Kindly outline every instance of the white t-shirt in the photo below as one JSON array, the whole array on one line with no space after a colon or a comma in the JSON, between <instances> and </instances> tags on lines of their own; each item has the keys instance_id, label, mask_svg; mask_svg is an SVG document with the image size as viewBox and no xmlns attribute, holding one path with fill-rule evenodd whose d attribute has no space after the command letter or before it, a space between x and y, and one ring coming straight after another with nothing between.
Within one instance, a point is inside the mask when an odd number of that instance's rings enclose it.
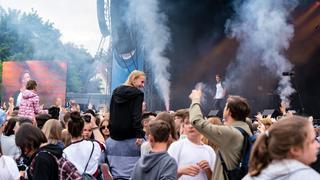
<instances>
[{"instance_id":1,"label":"white t-shirt","mask_svg":"<svg viewBox=\"0 0 320 180\"><path fill-rule=\"evenodd\" d=\"M216 84L216 91L214 99L223 99L224 97L224 90L222 86L222 83L220 82Z\"/></svg>"},{"instance_id":2,"label":"white t-shirt","mask_svg":"<svg viewBox=\"0 0 320 180\"><path fill-rule=\"evenodd\" d=\"M88 161L93 147L92 143L92 141L94 145L94 149L91 157L86 170L86 173L93 175L97 170L98 168L99 159L101 155L102 150L100 147L99 143L94 141L83 140L78 142L70 144L68 147L63 150L63 156L74 164L78 170L79 174L83 174L84 172L85 167Z\"/></svg>"},{"instance_id":3,"label":"white t-shirt","mask_svg":"<svg viewBox=\"0 0 320 180\"><path fill-rule=\"evenodd\" d=\"M21 102L22 96L22 92L20 92L17 97L16 104L16 106L19 106Z\"/></svg>"},{"instance_id":4,"label":"white t-shirt","mask_svg":"<svg viewBox=\"0 0 320 180\"><path fill-rule=\"evenodd\" d=\"M216 155L214 151L210 146L206 145L199 145L192 143L188 138L184 138L186 139L179 140L171 144L168 150L169 155L173 157L177 162L178 166L178 168L189 165L195 165L199 162L203 160L207 160L212 171L214 174L213 170L216 158ZM201 170L199 174L193 177L191 176L183 175L178 179L181 180L206 180L208 179L204 170Z\"/></svg>"},{"instance_id":5,"label":"white t-shirt","mask_svg":"<svg viewBox=\"0 0 320 180\"><path fill-rule=\"evenodd\" d=\"M140 149L141 153L141 157L144 155L149 154L151 150L151 146L149 142L147 141L146 141L141 145Z\"/></svg>"},{"instance_id":6,"label":"white t-shirt","mask_svg":"<svg viewBox=\"0 0 320 180\"><path fill-rule=\"evenodd\" d=\"M9 156L15 159L19 158L21 154L20 150L15 143L15 135L6 136L2 134L3 135L0 135L1 142L2 154Z\"/></svg>"},{"instance_id":7,"label":"white t-shirt","mask_svg":"<svg viewBox=\"0 0 320 180\"><path fill-rule=\"evenodd\" d=\"M18 168L16 163L12 158L8 156L2 155L0 158L0 180L15 180L19 179L20 176Z\"/></svg>"}]
</instances>

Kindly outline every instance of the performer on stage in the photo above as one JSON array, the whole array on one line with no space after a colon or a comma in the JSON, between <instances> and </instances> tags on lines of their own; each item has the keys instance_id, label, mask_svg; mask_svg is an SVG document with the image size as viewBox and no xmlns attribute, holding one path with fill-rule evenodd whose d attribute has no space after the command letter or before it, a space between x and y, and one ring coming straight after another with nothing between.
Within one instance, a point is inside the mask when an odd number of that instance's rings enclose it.
<instances>
[{"instance_id":1,"label":"performer on stage","mask_svg":"<svg viewBox=\"0 0 320 180\"><path fill-rule=\"evenodd\" d=\"M219 110L219 112L222 112L223 109L225 104L224 104L226 93L226 89L223 82L222 81L222 76L219 74L217 74L216 77L216 85L214 97L213 108L215 110Z\"/></svg>"}]
</instances>

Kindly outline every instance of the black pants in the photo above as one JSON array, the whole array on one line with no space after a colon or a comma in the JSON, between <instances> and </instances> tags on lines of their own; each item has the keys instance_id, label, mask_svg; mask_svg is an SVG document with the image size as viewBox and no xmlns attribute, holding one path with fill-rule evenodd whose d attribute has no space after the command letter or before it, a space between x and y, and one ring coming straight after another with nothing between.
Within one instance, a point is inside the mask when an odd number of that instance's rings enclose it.
<instances>
[{"instance_id":1,"label":"black pants","mask_svg":"<svg viewBox=\"0 0 320 180\"><path fill-rule=\"evenodd\" d=\"M218 115L220 117L222 117L223 113L223 111L225 104L225 100L223 99L214 99L213 104L213 109L215 110L219 110Z\"/></svg>"}]
</instances>

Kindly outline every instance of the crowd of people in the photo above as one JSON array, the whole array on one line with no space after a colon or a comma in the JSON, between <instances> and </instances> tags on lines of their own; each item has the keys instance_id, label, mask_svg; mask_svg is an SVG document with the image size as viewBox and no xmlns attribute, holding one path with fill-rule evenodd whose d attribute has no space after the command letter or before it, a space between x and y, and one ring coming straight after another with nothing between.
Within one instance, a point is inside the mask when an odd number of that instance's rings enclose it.
<instances>
[{"instance_id":1,"label":"crowd of people","mask_svg":"<svg viewBox=\"0 0 320 180\"><path fill-rule=\"evenodd\" d=\"M200 100L202 96L201 90L193 90L189 96L191 102L190 106L173 112L149 112L144 106L145 97L143 91L146 75L141 71L134 70L128 77L126 82L114 90L111 98L109 111L97 112L91 109L81 112L76 102L72 100L70 109L63 107L60 98L48 109L44 110L39 104L40 99L37 93L37 82L29 79L21 93L21 99L17 107L13 97L9 99L9 107L5 109L0 109L0 180L34 179L48 180L67 179L130 180L175 180L231 180L235 179L254 180L290 179L295 180L306 178L313 179L320 179L320 167L318 134L313 124L312 118L299 116L284 112L282 117L275 119L270 116L265 117L260 114L253 118L249 118L250 107L245 98L238 96L228 96L222 114L222 118L214 116L205 117L202 112ZM215 98L217 106L221 106L221 100L225 95L222 83L220 95ZM243 159L246 150L250 156L247 162ZM246 173L239 175L239 168ZM221 77L217 75L217 82L221 82Z\"/></svg>"}]
</instances>

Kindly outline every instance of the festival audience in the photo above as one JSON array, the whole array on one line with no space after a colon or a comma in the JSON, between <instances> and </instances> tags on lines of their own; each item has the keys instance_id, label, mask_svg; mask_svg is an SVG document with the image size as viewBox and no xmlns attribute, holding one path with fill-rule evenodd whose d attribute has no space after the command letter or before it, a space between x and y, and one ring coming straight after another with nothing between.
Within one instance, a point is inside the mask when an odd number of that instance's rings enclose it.
<instances>
[{"instance_id":1,"label":"festival audience","mask_svg":"<svg viewBox=\"0 0 320 180\"><path fill-rule=\"evenodd\" d=\"M151 147L151 152L141 157L136 164L133 171L131 178L133 180L152 180L150 179L159 180L177 180L177 164L173 158L168 155L167 151L171 129L170 125L166 122L162 120L159 120L150 122L149 127L149 140Z\"/></svg>"},{"instance_id":2,"label":"festival audience","mask_svg":"<svg viewBox=\"0 0 320 180\"><path fill-rule=\"evenodd\" d=\"M177 140L177 135L175 129L175 125L173 117L173 115L167 112L162 112L158 113L155 119L150 122L160 120L162 120L166 122L170 125L170 134L168 144L169 145L173 142ZM148 140L141 145L141 156L142 156L149 153L151 150L151 146Z\"/></svg>"},{"instance_id":3,"label":"festival audience","mask_svg":"<svg viewBox=\"0 0 320 180\"><path fill-rule=\"evenodd\" d=\"M244 98L237 96L229 96L226 104L224 109L223 116L225 121L223 126L219 125L214 125L204 119L201 111L200 106L201 90L193 90L189 97L192 101L190 108L190 122L200 133L213 142L218 145L219 148L217 154L218 157L215 163L214 172L212 178L216 180L221 180L226 179L223 167L221 163L223 158L228 171L234 169L240 160L240 155L244 138L241 132L234 127L242 128L248 135L252 135L249 127L245 121L250 112L250 109L248 104Z\"/></svg>"},{"instance_id":4,"label":"festival audience","mask_svg":"<svg viewBox=\"0 0 320 180\"><path fill-rule=\"evenodd\" d=\"M206 145L201 142L201 134L191 125L188 117L185 117L183 121L184 132L186 136L186 138L177 141L172 143L168 149L168 153L176 160L178 164L178 168L177 175L180 180L194 180L192 179L200 180L204 180L211 179L214 164L216 159L216 155L214 151L210 146Z\"/></svg>"},{"instance_id":5,"label":"festival audience","mask_svg":"<svg viewBox=\"0 0 320 180\"><path fill-rule=\"evenodd\" d=\"M92 115L91 118L92 129L94 136L95 140L93 141L83 139L83 135L82 134L84 126L84 121L80 115L80 113L76 111L71 113L70 118L68 122L68 130L71 135L71 144L63 150L64 157L74 164L78 170L80 174L84 174L84 173L88 174L97 178L100 174L99 173L99 164L98 164L101 154L105 149L104 144L104 140L98 128L95 124L95 119Z\"/></svg>"}]
</instances>

